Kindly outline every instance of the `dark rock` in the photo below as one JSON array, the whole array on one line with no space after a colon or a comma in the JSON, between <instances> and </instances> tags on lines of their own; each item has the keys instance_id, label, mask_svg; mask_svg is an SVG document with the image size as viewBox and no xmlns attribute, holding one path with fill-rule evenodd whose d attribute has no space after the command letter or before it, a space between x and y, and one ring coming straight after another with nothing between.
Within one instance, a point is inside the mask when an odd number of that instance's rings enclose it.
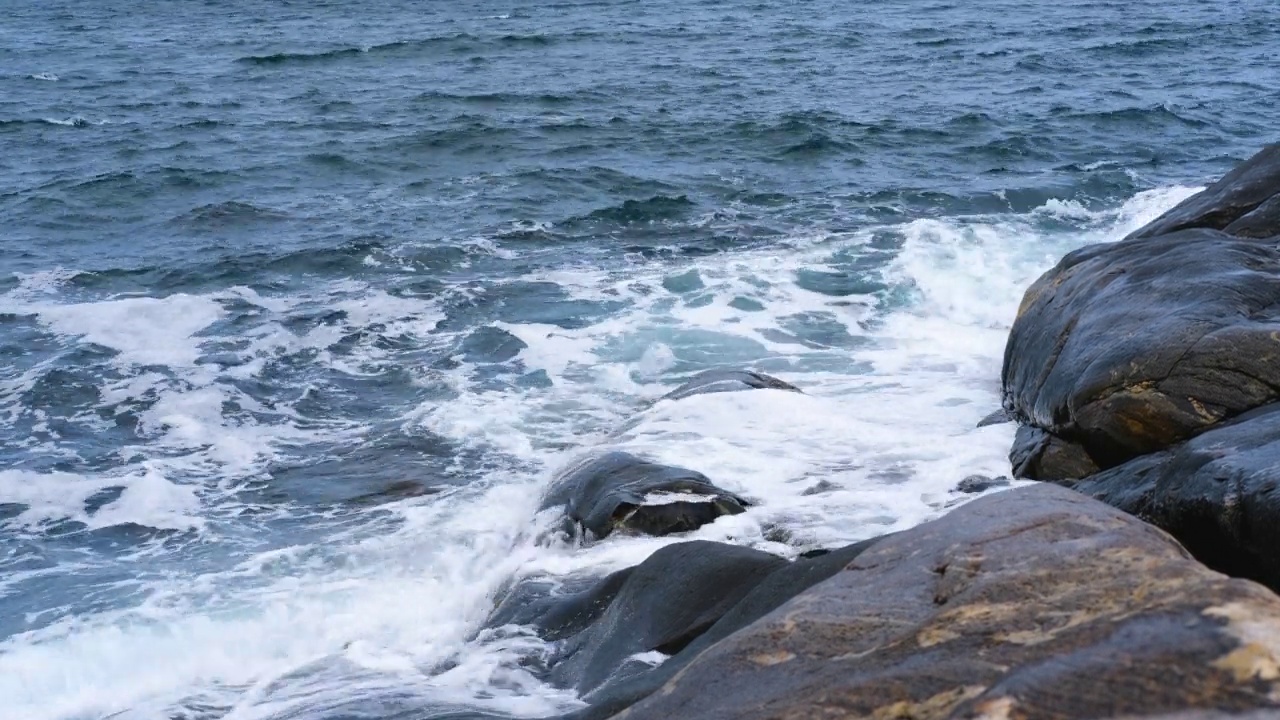
<instances>
[{"instance_id":1,"label":"dark rock","mask_svg":"<svg viewBox=\"0 0 1280 720\"><path fill-rule=\"evenodd\" d=\"M767 575L787 563L780 557L744 547L706 541L692 541L663 547L618 580L617 573L586 593L596 600L612 594L611 601L586 630L567 640L559 651L563 658L554 665L550 677L555 684L587 693L619 675L629 657L654 651L670 655L679 652L732 608ZM559 617L583 618L595 611L559 610ZM575 602L576 609L589 603Z\"/></svg>"},{"instance_id":2,"label":"dark rock","mask_svg":"<svg viewBox=\"0 0 1280 720\"><path fill-rule=\"evenodd\" d=\"M599 720L610 717L660 688L706 649L769 613L799 593L837 573L858 556L883 538L874 538L837 549L816 551L784 565L769 574L708 629L693 640L678 653L660 665L645 672L618 679L594 691L586 697L592 706L569 716L565 720Z\"/></svg>"},{"instance_id":3,"label":"dark rock","mask_svg":"<svg viewBox=\"0 0 1280 720\"><path fill-rule=\"evenodd\" d=\"M716 487L707 477L693 470L654 463L624 452L610 452L602 455L590 457L570 467L555 480L541 508L565 507L568 518L600 540L618 529L659 536L694 530L722 516L741 513L750 503L740 497Z\"/></svg>"},{"instance_id":4,"label":"dark rock","mask_svg":"<svg viewBox=\"0 0 1280 720\"><path fill-rule=\"evenodd\" d=\"M1147 238L1190 228L1224 229L1280 193L1280 145L1271 145L1262 150L1203 191L1185 200L1149 224L1130 234L1128 238ZM1266 237L1280 233L1280 226L1276 231L1250 237ZM1256 219L1247 226L1258 229L1259 225Z\"/></svg>"},{"instance_id":5,"label":"dark rock","mask_svg":"<svg viewBox=\"0 0 1280 720\"><path fill-rule=\"evenodd\" d=\"M956 487L956 491L968 494L972 494L981 493L994 488L1010 486L1011 482L1008 477L992 477L980 475L971 475L960 481Z\"/></svg>"},{"instance_id":6,"label":"dark rock","mask_svg":"<svg viewBox=\"0 0 1280 720\"><path fill-rule=\"evenodd\" d=\"M1225 228L1224 232L1240 237L1267 238L1280 235L1280 194L1277 194L1252 211L1235 221Z\"/></svg>"},{"instance_id":7,"label":"dark rock","mask_svg":"<svg viewBox=\"0 0 1280 720\"><path fill-rule=\"evenodd\" d=\"M989 426L1013 422L1017 419L1005 409L1001 409L993 412L984 417L977 423L976 427L980 428Z\"/></svg>"},{"instance_id":8,"label":"dark rock","mask_svg":"<svg viewBox=\"0 0 1280 720\"><path fill-rule=\"evenodd\" d=\"M1234 711L1280 707L1280 597L1251 581L1227 578L1197 563L1165 533L1092 499L1053 485L1039 484L981 498L942 518L875 543L831 577L703 651L654 692L616 717L631 719L736 720L822 718L1106 718L1126 715L1149 717L1200 709Z\"/></svg>"},{"instance_id":9,"label":"dark rock","mask_svg":"<svg viewBox=\"0 0 1280 720\"><path fill-rule=\"evenodd\" d=\"M1022 422L1041 429L1084 452L1069 448L1069 465L1109 468L1142 454L1163 449L1217 423L1276 399L1280 385L1280 333L1280 248L1273 242L1237 238L1212 230L1188 230L1084 248L1070 254L1032 285L1026 294L1006 346L1003 380L1005 407ZM1020 476L1042 477L1023 469Z\"/></svg>"},{"instance_id":10,"label":"dark rock","mask_svg":"<svg viewBox=\"0 0 1280 720\"><path fill-rule=\"evenodd\" d=\"M1059 480L1085 477L1098 471L1098 466L1080 444L1064 440L1039 428L1024 425L1018 428L1010 453L1010 461L1015 477L1043 480Z\"/></svg>"},{"instance_id":11,"label":"dark rock","mask_svg":"<svg viewBox=\"0 0 1280 720\"><path fill-rule=\"evenodd\" d=\"M1225 574L1257 580L1280 592L1280 404L1271 404L1212 429L1169 451L1148 455L1074 484L1077 490L1133 514L1169 532L1203 563Z\"/></svg>"},{"instance_id":12,"label":"dark rock","mask_svg":"<svg viewBox=\"0 0 1280 720\"><path fill-rule=\"evenodd\" d=\"M530 626L545 641L558 641L575 635L586 629L605 612L635 568L626 568L600 579L587 577L569 581L568 588L544 578L531 578L520 581L507 591L504 597L484 624L487 629L509 625Z\"/></svg>"},{"instance_id":13,"label":"dark rock","mask_svg":"<svg viewBox=\"0 0 1280 720\"><path fill-rule=\"evenodd\" d=\"M801 392L797 387L769 375L753 371L712 369L698 373L676 389L663 396L663 400L674 400L700 394L758 389L776 389Z\"/></svg>"},{"instance_id":14,"label":"dark rock","mask_svg":"<svg viewBox=\"0 0 1280 720\"><path fill-rule=\"evenodd\" d=\"M802 491L801 496L809 496L821 494L841 489L841 486L824 479L812 486Z\"/></svg>"}]
</instances>

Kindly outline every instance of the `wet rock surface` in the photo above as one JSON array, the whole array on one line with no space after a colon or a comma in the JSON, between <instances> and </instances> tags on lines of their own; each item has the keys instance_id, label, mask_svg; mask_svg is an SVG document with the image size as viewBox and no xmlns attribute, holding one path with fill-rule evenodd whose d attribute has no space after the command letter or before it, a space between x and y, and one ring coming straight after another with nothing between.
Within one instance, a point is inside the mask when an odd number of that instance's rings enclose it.
<instances>
[{"instance_id":1,"label":"wet rock surface","mask_svg":"<svg viewBox=\"0 0 1280 720\"><path fill-rule=\"evenodd\" d=\"M1188 228L1226 229L1229 233L1252 237L1268 237L1280 234L1280 224L1269 224L1263 221L1263 217L1273 218L1280 189L1280 145L1272 145L1265 148L1201 192L1185 200L1149 224L1130 234L1129 238L1152 237Z\"/></svg>"},{"instance_id":2,"label":"wet rock surface","mask_svg":"<svg viewBox=\"0 0 1280 720\"><path fill-rule=\"evenodd\" d=\"M1280 592L1280 405L1272 404L1217 427L1168 451L1148 455L1073 484L1075 489L1133 514L1170 532L1195 556L1210 567L1230 575L1255 579Z\"/></svg>"},{"instance_id":3,"label":"wet rock surface","mask_svg":"<svg viewBox=\"0 0 1280 720\"><path fill-rule=\"evenodd\" d=\"M1280 397L1280 234L1280 145L1272 145L1120 242L1090 246L1071 253L1027 289L1006 347L1003 379L1005 411L1022 425L1011 455L1016 476L1047 480L1079 479L1149 453L1160 451Z\"/></svg>"},{"instance_id":4,"label":"wet rock surface","mask_svg":"<svg viewBox=\"0 0 1280 720\"><path fill-rule=\"evenodd\" d=\"M652 665L627 660L648 653L676 654L712 626L768 575L787 563L781 557L749 548L706 541L693 541L664 547L627 573L619 583L615 575L605 579L601 586L617 583L617 591L589 627L566 641L560 649L561 658L553 667L550 677L555 684L589 694L611 680L615 681L648 670ZM587 593L596 599L605 594L594 587Z\"/></svg>"},{"instance_id":5,"label":"wet rock surface","mask_svg":"<svg viewBox=\"0 0 1280 720\"><path fill-rule=\"evenodd\" d=\"M706 649L763 616L810 587L834 575L882 538L875 538L835 549L810 551L792 562L761 551L723 543L695 540L663 547L638 566L617 571L595 581L579 578L564 587L540 578L529 578L510 587L484 626L490 630L515 625L527 627L555 645L552 653L536 671L555 685L577 690L590 705L566 718L585 720L610 717L658 689Z\"/></svg>"},{"instance_id":6,"label":"wet rock surface","mask_svg":"<svg viewBox=\"0 0 1280 720\"><path fill-rule=\"evenodd\" d=\"M1212 425L1276 399L1280 383L1280 351L1280 249L1276 243L1232 237L1218 231L1197 229L1083 248L1070 254L1029 289L1007 343L1003 378L1006 407L1023 422L1082 448L1081 458L1103 469L1184 440ZM1030 477L1055 480L1052 473Z\"/></svg>"},{"instance_id":7,"label":"wet rock surface","mask_svg":"<svg viewBox=\"0 0 1280 720\"><path fill-rule=\"evenodd\" d=\"M951 718L1002 717L1043 718L1156 717L1203 709L1225 711L1276 708L1280 698L1280 598L1255 582L1225 577L1202 566L1164 533L1124 513L1066 489L1042 483L977 499L939 520L884 539L854 557L836 573L750 625L706 648L644 699L617 716L625 718Z\"/></svg>"},{"instance_id":8,"label":"wet rock surface","mask_svg":"<svg viewBox=\"0 0 1280 720\"><path fill-rule=\"evenodd\" d=\"M1280 145L1272 145L1120 242L1087 247L1069 254L1028 289L1006 346L1003 380L1005 408L1020 424L1010 455L1015 476L1064 483L1166 529L1211 568L1280 588L1280 506L1277 501L1280 426L1275 409L1280 397Z\"/></svg>"},{"instance_id":9,"label":"wet rock surface","mask_svg":"<svg viewBox=\"0 0 1280 720\"><path fill-rule=\"evenodd\" d=\"M988 491L987 490L1009 486L1012 483L1008 477L993 477L981 475L971 475L961 480L956 487L957 492L968 494L975 494Z\"/></svg>"},{"instance_id":10,"label":"wet rock surface","mask_svg":"<svg viewBox=\"0 0 1280 720\"><path fill-rule=\"evenodd\" d=\"M615 451L588 457L571 466L555 480L540 509L563 507L573 528L590 533L596 539L603 539L616 530L622 530L658 536L691 531L722 516L741 513L751 503L716 486L704 474L688 469L655 463L625 452Z\"/></svg>"}]
</instances>

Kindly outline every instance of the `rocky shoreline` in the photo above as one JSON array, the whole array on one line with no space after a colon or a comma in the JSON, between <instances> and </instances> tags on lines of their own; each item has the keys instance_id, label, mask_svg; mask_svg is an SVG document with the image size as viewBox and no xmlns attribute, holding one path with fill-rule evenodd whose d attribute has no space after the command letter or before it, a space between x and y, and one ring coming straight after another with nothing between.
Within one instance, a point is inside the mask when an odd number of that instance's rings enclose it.
<instances>
[{"instance_id":1,"label":"rocky shoreline","mask_svg":"<svg viewBox=\"0 0 1280 720\"><path fill-rule=\"evenodd\" d=\"M756 550L701 540L668 545L635 567L566 587L529 577L504 590L482 633L535 631L555 648L534 671L555 685L575 690L589 706L565 718L885 718L1155 718L1280 717L1280 497L1280 146L1272 146L1124 240L1073 251L1028 289L1008 341L1003 372L1004 418L1020 426L1010 456L1015 476L1044 482L989 494L911 530L789 560ZM699 473L616 452L586 457L563 473L546 497L543 509L564 508L563 540L597 543L613 532L665 535L686 532L751 505ZM698 376L663 401L706 392L800 390L752 371L716 371ZM977 493L1000 485L978 477L964 481Z\"/></svg>"}]
</instances>

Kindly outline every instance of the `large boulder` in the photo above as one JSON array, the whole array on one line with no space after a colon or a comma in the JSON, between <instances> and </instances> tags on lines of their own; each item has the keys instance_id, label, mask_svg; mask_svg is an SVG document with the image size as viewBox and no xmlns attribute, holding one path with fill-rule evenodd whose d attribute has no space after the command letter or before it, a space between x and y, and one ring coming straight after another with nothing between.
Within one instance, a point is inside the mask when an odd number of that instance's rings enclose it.
<instances>
[{"instance_id":1,"label":"large boulder","mask_svg":"<svg viewBox=\"0 0 1280 720\"><path fill-rule=\"evenodd\" d=\"M1280 390L1280 249L1277 242L1236 237L1214 230L1191 229L1088 247L1072 252L1028 289L1008 340L1003 371L1004 405L1019 421L1048 435L1024 434L1014 448L1018 475L1037 479L1063 479L1114 466L1142 454L1162 450L1217 423L1277 399Z\"/></svg>"},{"instance_id":2,"label":"large boulder","mask_svg":"<svg viewBox=\"0 0 1280 720\"><path fill-rule=\"evenodd\" d=\"M625 452L615 451L587 457L570 466L555 479L540 508L564 507L568 518L575 527L601 539L618 529L658 536L691 531L722 516L742 513L751 504L741 497L717 487L703 474L689 469L655 463Z\"/></svg>"},{"instance_id":3,"label":"large boulder","mask_svg":"<svg viewBox=\"0 0 1280 720\"><path fill-rule=\"evenodd\" d=\"M1129 238L1151 237L1190 228L1205 228L1223 230L1230 234L1246 237L1269 237L1280 234L1280 145L1271 145L1262 150L1203 191L1185 200L1149 224L1130 234Z\"/></svg>"},{"instance_id":4,"label":"large boulder","mask_svg":"<svg viewBox=\"0 0 1280 720\"><path fill-rule=\"evenodd\" d=\"M1200 560L1212 568L1230 575L1255 579L1280 592L1280 404L1271 404L1214 428L1168 451L1148 455L1075 483L1075 489L1135 515L1171 533Z\"/></svg>"},{"instance_id":5,"label":"large boulder","mask_svg":"<svg viewBox=\"0 0 1280 720\"><path fill-rule=\"evenodd\" d=\"M1057 486L1038 484L983 497L937 520L877 542L835 574L750 625L708 647L657 690L616 717L632 719L967 718L1150 718L1203 709L1230 711L1280 707L1280 597L1252 581L1227 578L1202 566L1164 532L1085 496Z\"/></svg>"}]
</instances>

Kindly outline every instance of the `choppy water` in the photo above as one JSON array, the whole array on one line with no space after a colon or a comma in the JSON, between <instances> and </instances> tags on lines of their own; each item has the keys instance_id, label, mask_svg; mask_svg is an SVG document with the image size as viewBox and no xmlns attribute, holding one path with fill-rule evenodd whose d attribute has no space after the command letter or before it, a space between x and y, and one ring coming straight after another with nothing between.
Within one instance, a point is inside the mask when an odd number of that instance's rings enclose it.
<instances>
[{"instance_id":1,"label":"choppy water","mask_svg":"<svg viewBox=\"0 0 1280 720\"><path fill-rule=\"evenodd\" d=\"M575 708L573 696L538 683L520 661L541 651L535 638L475 633L497 588L514 575L622 568L669 541L615 537L589 548L538 545L537 498L552 472L579 450L608 441L697 469L760 504L695 533L785 553L872 536L931 518L959 499L949 490L968 473L1007 473L1008 427L973 428L997 403L1002 343L1024 286L1068 249L1133 229L1276 136L1280 8L1270 1L1091 3L899 0L877 4L710 2L411 3L7 2L0 33L0 717L27 720L440 718L469 709L521 717ZM718 365L764 369L805 388L806 396L767 391L704 396L645 409L690 372ZM409 479L437 492L385 505L359 498ZM804 495L820 479L840 489Z\"/></svg>"}]
</instances>

